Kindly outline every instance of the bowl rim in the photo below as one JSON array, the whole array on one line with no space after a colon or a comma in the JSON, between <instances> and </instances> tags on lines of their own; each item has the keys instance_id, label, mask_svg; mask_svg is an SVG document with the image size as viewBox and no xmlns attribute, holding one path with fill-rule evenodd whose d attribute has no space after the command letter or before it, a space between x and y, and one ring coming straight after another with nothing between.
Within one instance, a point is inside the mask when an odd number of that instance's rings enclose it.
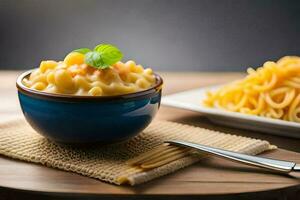
<instances>
[{"instance_id":1,"label":"bowl rim","mask_svg":"<svg viewBox=\"0 0 300 200\"><path fill-rule=\"evenodd\" d=\"M27 95L43 99L55 100L66 101L102 101L123 100L133 100L137 98L143 97L144 98L150 96L154 93L160 92L162 89L163 84L163 80L161 76L155 73L154 74L154 75L156 79L156 84L149 88L148 89L132 93L118 95L108 96L99 96L79 95L67 94L49 93L31 89L25 86L22 82L22 81L25 77L30 75L36 68L24 72L20 75L18 77L16 81L16 86L19 92L23 93Z\"/></svg>"}]
</instances>

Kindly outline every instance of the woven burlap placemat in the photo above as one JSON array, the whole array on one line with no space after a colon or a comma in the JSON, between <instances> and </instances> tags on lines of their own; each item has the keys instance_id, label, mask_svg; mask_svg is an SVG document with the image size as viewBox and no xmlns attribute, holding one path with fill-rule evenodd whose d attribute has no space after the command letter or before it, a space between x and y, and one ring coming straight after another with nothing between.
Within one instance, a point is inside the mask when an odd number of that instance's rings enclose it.
<instances>
[{"instance_id":1,"label":"woven burlap placemat","mask_svg":"<svg viewBox=\"0 0 300 200\"><path fill-rule=\"evenodd\" d=\"M17 120L12 120L0 123L0 154L13 158L44 165L50 167L73 172L83 175L119 185L123 183L128 183L132 185L139 184L175 171L192 164L201 159L201 156L189 155L159 167L145 171L139 171L131 170L131 166L127 165L126 161L152 149L156 146L163 143L164 140L173 139L177 139L200 143L230 150L254 155L277 147L269 144L269 142L240 136L226 134L197 127L166 121L155 121L145 130L140 134L130 140L123 143L110 145L95 145L87 147L75 147L57 144L50 141L35 132L24 120L19 119Z\"/></svg>"}]
</instances>

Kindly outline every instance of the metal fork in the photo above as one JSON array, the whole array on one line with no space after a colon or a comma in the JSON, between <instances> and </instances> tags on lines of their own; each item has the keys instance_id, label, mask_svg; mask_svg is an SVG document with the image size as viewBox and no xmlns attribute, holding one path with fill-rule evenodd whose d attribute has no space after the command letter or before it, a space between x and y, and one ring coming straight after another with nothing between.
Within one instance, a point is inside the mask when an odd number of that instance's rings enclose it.
<instances>
[{"instance_id":1,"label":"metal fork","mask_svg":"<svg viewBox=\"0 0 300 200\"><path fill-rule=\"evenodd\" d=\"M256 156L252 156L244 154L234 152L221 149L198 144L194 143L176 140L170 140L164 142L172 145L191 148L199 151L214 155L237 162L259 167L283 173L289 173L295 171L300 172L300 164L298 164L294 162L279 160L267 158Z\"/></svg>"}]
</instances>

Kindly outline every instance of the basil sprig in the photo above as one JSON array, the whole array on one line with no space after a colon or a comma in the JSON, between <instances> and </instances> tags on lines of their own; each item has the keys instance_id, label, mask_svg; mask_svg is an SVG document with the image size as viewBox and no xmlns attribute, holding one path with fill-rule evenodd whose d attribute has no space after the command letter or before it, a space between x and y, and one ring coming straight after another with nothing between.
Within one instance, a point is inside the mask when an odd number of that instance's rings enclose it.
<instances>
[{"instance_id":1,"label":"basil sprig","mask_svg":"<svg viewBox=\"0 0 300 200\"><path fill-rule=\"evenodd\" d=\"M98 69L105 69L109 67L113 64L119 61L123 58L123 55L121 51L116 47L110 44L99 44L92 50L88 48L82 48L74 50L73 52L77 52L85 55L85 63L89 65Z\"/></svg>"}]
</instances>

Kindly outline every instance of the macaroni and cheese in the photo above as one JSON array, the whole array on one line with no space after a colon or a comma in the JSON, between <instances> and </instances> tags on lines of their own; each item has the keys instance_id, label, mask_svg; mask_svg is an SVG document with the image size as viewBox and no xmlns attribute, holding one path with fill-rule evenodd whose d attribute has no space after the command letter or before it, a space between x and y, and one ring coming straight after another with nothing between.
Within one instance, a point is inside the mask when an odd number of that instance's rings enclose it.
<instances>
[{"instance_id":1,"label":"macaroni and cheese","mask_svg":"<svg viewBox=\"0 0 300 200\"><path fill-rule=\"evenodd\" d=\"M97 69L84 63L84 55L76 52L72 52L65 57L64 61L57 62L52 60L42 61L38 69L35 69L28 78L23 79L23 84L27 87L36 90L50 93L69 94L80 95L103 96L117 95L138 92L150 88L155 84L156 79L151 68L144 69L141 65L137 65L134 61L129 61L125 63L121 62L114 63L110 68L104 69Z\"/></svg>"}]
</instances>

